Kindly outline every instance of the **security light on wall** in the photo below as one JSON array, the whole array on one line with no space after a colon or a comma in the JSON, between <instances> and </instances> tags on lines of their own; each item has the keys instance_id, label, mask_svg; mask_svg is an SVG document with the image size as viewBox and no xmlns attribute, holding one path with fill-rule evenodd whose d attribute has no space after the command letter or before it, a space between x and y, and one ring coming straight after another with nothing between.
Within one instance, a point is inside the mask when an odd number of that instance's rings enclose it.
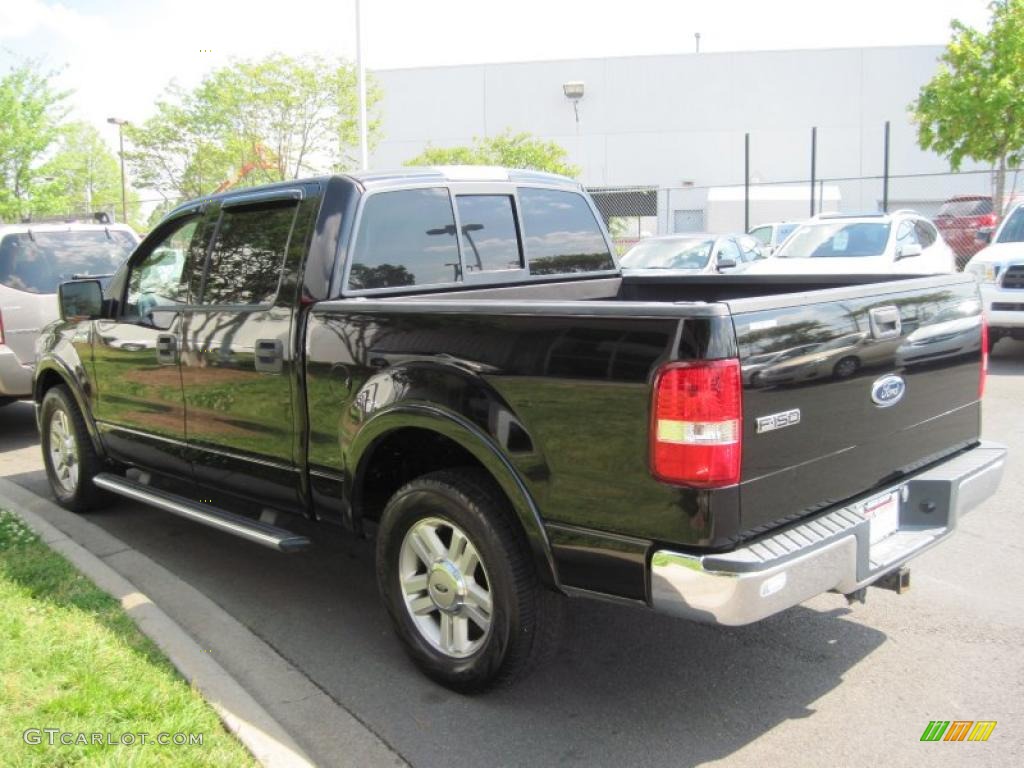
<instances>
[{"instance_id":1,"label":"security light on wall","mask_svg":"<svg viewBox=\"0 0 1024 768\"><path fill-rule=\"evenodd\" d=\"M584 95L584 91L585 87L583 81L571 81L563 84L563 92L566 98L572 101L576 120L579 124L579 118L578 105L579 101Z\"/></svg>"}]
</instances>

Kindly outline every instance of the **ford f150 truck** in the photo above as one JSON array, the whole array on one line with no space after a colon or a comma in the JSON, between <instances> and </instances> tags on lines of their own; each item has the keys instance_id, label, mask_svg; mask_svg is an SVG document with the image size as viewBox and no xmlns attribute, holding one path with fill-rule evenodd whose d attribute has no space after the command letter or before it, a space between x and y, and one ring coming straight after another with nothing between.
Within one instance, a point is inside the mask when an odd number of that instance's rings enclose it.
<instances>
[{"instance_id":1,"label":"ford f150 truck","mask_svg":"<svg viewBox=\"0 0 1024 768\"><path fill-rule=\"evenodd\" d=\"M87 280L61 285L62 318L41 337L34 385L45 464L54 494L66 508L84 512L116 493L286 552L309 545L294 515L375 535L379 591L400 638L422 671L456 690L478 690L527 670L550 638L565 595L604 597L704 622L733 625L755 622L829 590L860 597L871 583L905 584L906 561L951 534L960 516L994 492L1002 475L1004 448L978 440L987 348L977 286L972 276L622 276L595 208L577 182L541 173L482 168L447 168L332 176L238 191L183 204L154 229L106 288ZM794 351L810 366L787 377L758 376ZM968 340L952 354L942 343L944 323ZM915 333L921 342L913 356L901 351Z\"/></svg>"}]
</instances>

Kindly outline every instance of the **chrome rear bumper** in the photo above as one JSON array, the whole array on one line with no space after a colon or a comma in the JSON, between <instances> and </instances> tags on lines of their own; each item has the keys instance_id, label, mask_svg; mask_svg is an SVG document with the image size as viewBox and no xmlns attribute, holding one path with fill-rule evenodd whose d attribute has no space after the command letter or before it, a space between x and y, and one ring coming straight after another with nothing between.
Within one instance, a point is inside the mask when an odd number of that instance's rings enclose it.
<instances>
[{"instance_id":1,"label":"chrome rear bumper","mask_svg":"<svg viewBox=\"0 0 1024 768\"><path fill-rule=\"evenodd\" d=\"M1001 481L1007 449L997 444L985 442L896 485L841 508L833 509L783 529L728 553L696 555L660 550L653 554L650 568L652 605L656 610L694 620L723 625L742 625L758 621L827 591L850 593L873 582L950 535L960 517L993 494ZM871 545L869 537L870 522L863 515L865 503L893 491L900 493L899 529Z\"/></svg>"}]
</instances>

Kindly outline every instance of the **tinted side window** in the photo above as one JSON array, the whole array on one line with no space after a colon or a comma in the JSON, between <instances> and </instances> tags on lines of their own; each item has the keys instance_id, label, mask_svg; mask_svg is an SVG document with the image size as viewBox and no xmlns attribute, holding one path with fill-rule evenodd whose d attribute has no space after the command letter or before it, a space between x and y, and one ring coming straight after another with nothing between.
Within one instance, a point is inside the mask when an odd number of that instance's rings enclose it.
<instances>
[{"instance_id":1,"label":"tinted side window","mask_svg":"<svg viewBox=\"0 0 1024 768\"><path fill-rule=\"evenodd\" d=\"M209 256L202 300L202 304L230 304L253 305L272 302L276 296L283 269L284 258L297 207L293 202L285 204L228 208L223 211Z\"/></svg>"},{"instance_id":2,"label":"tinted side window","mask_svg":"<svg viewBox=\"0 0 1024 768\"><path fill-rule=\"evenodd\" d=\"M134 318L148 324L156 324L152 314L154 309L188 302L189 258L196 246L200 219L196 217L183 222L160 242L145 256L130 267L124 311L125 318Z\"/></svg>"},{"instance_id":3,"label":"tinted side window","mask_svg":"<svg viewBox=\"0 0 1024 768\"><path fill-rule=\"evenodd\" d=\"M915 229L918 241L924 249L933 244L937 237L937 232L931 224L923 220L919 220L915 222Z\"/></svg>"},{"instance_id":4,"label":"tinted side window","mask_svg":"<svg viewBox=\"0 0 1024 768\"><path fill-rule=\"evenodd\" d=\"M367 198L363 208L349 276L349 288L365 289L453 282L461 278L453 212L447 188L430 188L377 193Z\"/></svg>"},{"instance_id":5,"label":"tinted side window","mask_svg":"<svg viewBox=\"0 0 1024 768\"><path fill-rule=\"evenodd\" d=\"M522 213L526 253L531 274L555 274L609 270L615 268L613 259L592 211L581 195L571 192L524 187L519 189L519 199L523 209Z\"/></svg>"},{"instance_id":6,"label":"tinted side window","mask_svg":"<svg viewBox=\"0 0 1024 768\"><path fill-rule=\"evenodd\" d=\"M507 195L461 195L456 197L461 231L463 256L467 273L498 270L518 269L522 266L520 246L515 222L513 198Z\"/></svg>"}]
</instances>

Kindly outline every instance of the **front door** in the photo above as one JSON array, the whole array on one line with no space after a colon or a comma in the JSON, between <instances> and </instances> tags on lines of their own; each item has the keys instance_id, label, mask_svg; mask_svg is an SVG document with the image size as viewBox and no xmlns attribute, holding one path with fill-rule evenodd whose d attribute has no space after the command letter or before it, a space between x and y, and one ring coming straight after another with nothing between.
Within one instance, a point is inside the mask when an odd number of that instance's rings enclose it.
<instances>
[{"instance_id":1,"label":"front door","mask_svg":"<svg viewBox=\"0 0 1024 768\"><path fill-rule=\"evenodd\" d=\"M201 297L185 314L182 354L182 375L188 436L196 479L216 497L219 490L258 506L289 510L299 505L299 477L294 444L293 386L294 364L291 336L296 288L294 279L283 281L288 246L299 207L294 195L281 197L243 198L241 203L223 202L203 274L192 283Z\"/></svg>"},{"instance_id":2,"label":"front door","mask_svg":"<svg viewBox=\"0 0 1024 768\"><path fill-rule=\"evenodd\" d=\"M192 476L185 438L184 408L178 354L181 342L182 309L188 302L191 265L201 259L204 249L200 215L194 215L167 223L134 253L130 264L123 298L114 318L96 321L93 354L96 389L94 414L108 451L117 459L183 478Z\"/></svg>"}]
</instances>

